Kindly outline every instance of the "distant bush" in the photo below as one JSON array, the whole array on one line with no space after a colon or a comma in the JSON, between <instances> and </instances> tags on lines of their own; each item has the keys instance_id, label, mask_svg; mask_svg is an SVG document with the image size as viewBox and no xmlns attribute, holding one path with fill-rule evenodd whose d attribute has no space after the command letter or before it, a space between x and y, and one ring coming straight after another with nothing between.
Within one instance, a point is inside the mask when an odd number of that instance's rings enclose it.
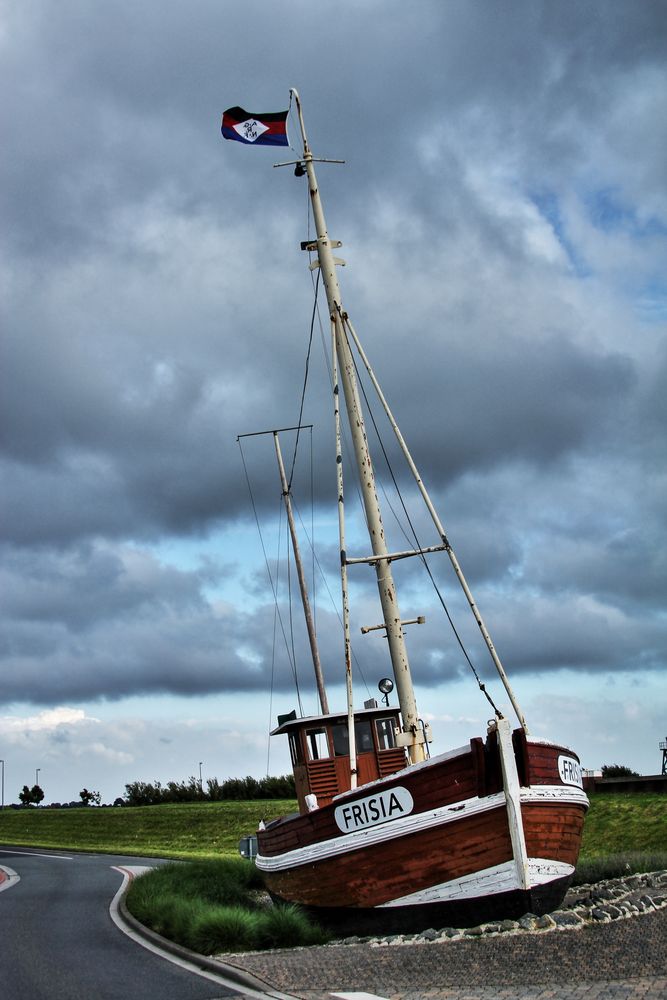
<instances>
[{"instance_id":1,"label":"distant bush","mask_svg":"<svg viewBox=\"0 0 667 1000\"><path fill-rule=\"evenodd\" d=\"M97 805L99 806L101 802L101 792L89 790L84 787L79 794L80 794L81 804L84 806Z\"/></svg>"},{"instance_id":2,"label":"distant bush","mask_svg":"<svg viewBox=\"0 0 667 1000\"><path fill-rule=\"evenodd\" d=\"M640 777L639 773L623 765L613 764L611 765L603 765L601 769L602 778L612 778L635 777Z\"/></svg>"},{"instance_id":3,"label":"distant bush","mask_svg":"<svg viewBox=\"0 0 667 1000\"><path fill-rule=\"evenodd\" d=\"M126 784L125 801L127 805L139 806L181 802L238 800L293 799L296 795L293 775L278 776L269 776L259 779L249 776L242 778L229 778L220 783L217 778L209 778L206 783L206 791L196 777L190 777L187 781L181 782L170 781L165 785L158 781L152 783L139 781Z\"/></svg>"}]
</instances>

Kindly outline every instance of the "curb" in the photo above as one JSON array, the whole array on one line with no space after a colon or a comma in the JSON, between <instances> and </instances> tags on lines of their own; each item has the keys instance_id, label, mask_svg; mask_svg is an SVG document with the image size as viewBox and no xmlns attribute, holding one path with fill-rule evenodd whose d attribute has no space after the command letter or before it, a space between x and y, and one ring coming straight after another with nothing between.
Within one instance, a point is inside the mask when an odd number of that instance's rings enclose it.
<instances>
[{"instance_id":1,"label":"curb","mask_svg":"<svg viewBox=\"0 0 667 1000\"><path fill-rule=\"evenodd\" d=\"M0 891L8 889L17 884L20 880L20 876L12 869L2 865L0 865Z\"/></svg>"},{"instance_id":2,"label":"curb","mask_svg":"<svg viewBox=\"0 0 667 1000\"><path fill-rule=\"evenodd\" d=\"M236 967L199 954L163 937L141 923L128 911L125 901L125 896L130 884L128 880L125 890L118 901L118 912L123 921L134 932L155 946L203 970L220 974L241 986L261 992L277 1000L297 1000L291 995L274 990L271 984Z\"/></svg>"}]
</instances>

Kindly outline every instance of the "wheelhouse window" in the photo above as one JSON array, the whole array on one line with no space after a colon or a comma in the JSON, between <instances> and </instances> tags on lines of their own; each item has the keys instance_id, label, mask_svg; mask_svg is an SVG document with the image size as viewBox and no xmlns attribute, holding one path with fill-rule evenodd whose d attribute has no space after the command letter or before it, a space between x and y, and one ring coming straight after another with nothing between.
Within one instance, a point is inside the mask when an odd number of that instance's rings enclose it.
<instances>
[{"instance_id":1,"label":"wheelhouse window","mask_svg":"<svg viewBox=\"0 0 667 1000\"><path fill-rule=\"evenodd\" d=\"M379 751L395 748L396 744L394 727L395 729L396 720L392 717L377 719L375 723Z\"/></svg>"},{"instance_id":2,"label":"wheelhouse window","mask_svg":"<svg viewBox=\"0 0 667 1000\"><path fill-rule=\"evenodd\" d=\"M303 757L299 735L298 733L290 732L289 735L289 744L292 763L293 766L303 763Z\"/></svg>"},{"instance_id":3,"label":"wheelhouse window","mask_svg":"<svg viewBox=\"0 0 667 1000\"><path fill-rule=\"evenodd\" d=\"M373 752L374 748L370 721L366 720L359 720L355 722L355 735L356 749L357 753ZM337 723L332 728L334 752L335 756L345 756L349 755L349 750L348 727L346 723Z\"/></svg>"},{"instance_id":4,"label":"wheelhouse window","mask_svg":"<svg viewBox=\"0 0 667 1000\"><path fill-rule=\"evenodd\" d=\"M349 755L348 727L346 723L338 723L333 725L332 730L334 752L335 756L345 756Z\"/></svg>"},{"instance_id":5,"label":"wheelhouse window","mask_svg":"<svg viewBox=\"0 0 667 1000\"><path fill-rule=\"evenodd\" d=\"M374 748L372 736L371 725L368 720L364 720L355 722L355 729L356 747L358 753L373 751Z\"/></svg>"},{"instance_id":6,"label":"wheelhouse window","mask_svg":"<svg viewBox=\"0 0 667 1000\"><path fill-rule=\"evenodd\" d=\"M328 742L327 733L325 728L306 730L306 740L308 751L309 760L317 760L329 758L331 755Z\"/></svg>"}]
</instances>

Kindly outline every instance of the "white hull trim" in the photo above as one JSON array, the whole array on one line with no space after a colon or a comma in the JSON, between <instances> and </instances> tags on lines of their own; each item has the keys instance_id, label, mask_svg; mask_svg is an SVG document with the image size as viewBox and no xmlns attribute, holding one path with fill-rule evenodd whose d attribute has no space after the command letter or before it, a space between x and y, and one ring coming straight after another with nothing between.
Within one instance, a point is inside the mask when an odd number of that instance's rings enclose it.
<instances>
[{"instance_id":1,"label":"white hull trim","mask_svg":"<svg viewBox=\"0 0 667 1000\"><path fill-rule=\"evenodd\" d=\"M283 871L328 860L358 850L368 848L387 841L417 833L424 830L457 822L495 809L506 808L505 794L501 792L484 798L475 797L435 809L402 817L375 827L359 830L271 857L257 854L256 865L259 870L269 873ZM521 789L521 804L535 802L555 802L588 806L586 794L577 788L569 786L538 786Z\"/></svg>"},{"instance_id":2,"label":"white hull trim","mask_svg":"<svg viewBox=\"0 0 667 1000\"><path fill-rule=\"evenodd\" d=\"M470 900L516 890L529 890L572 875L575 869L572 865L545 859L528 858L526 865L528 880L527 887L520 884L515 863L511 861L447 882L380 904L378 908L419 905Z\"/></svg>"}]
</instances>

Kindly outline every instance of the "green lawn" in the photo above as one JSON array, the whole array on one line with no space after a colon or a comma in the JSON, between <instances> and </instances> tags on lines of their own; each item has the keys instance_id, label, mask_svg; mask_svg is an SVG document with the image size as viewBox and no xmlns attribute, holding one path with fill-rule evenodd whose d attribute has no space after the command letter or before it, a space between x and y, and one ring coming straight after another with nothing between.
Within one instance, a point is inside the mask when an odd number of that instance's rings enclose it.
<instances>
[{"instance_id":1,"label":"green lawn","mask_svg":"<svg viewBox=\"0 0 667 1000\"><path fill-rule=\"evenodd\" d=\"M599 793L591 796L591 806L586 819L581 854L581 858L594 858L631 852L648 853L660 852L667 853L667 795L658 793Z\"/></svg>"},{"instance_id":2,"label":"green lawn","mask_svg":"<svg viewBox=\"0 0 667 1000\"><path fill-rule=\"evenodd\" d=\"M296 801L260 800L172 804L158 806L61 809L34 808L22 809L5 809L0 812L0 842L7 844L119 854L131 854L182 859L215 858L224 855L238 855L238 842L240 838L255 831L260 819L270 819L296 810Z\"/></svg>"},{"instance_id":3,"label":"green lawn","mask_svg":"<svg viewBox=\"0 0 667 1000\"><path fill-rule=\"evenodd\" d=\"M213 858L223 855L237 856L238 839L256 830L259 819L267 820L296 810L296 802L287 800L260 800L175 804L139 807L59 809L31 808L18 810L6 808L0 812L0 843L64 849L136 854L184 859ZM590 859L629 852L640 853L667 852L667 795L645 793L622 794L593 794L585 826L581 858Z\"/></svg>"}]
</instances>

